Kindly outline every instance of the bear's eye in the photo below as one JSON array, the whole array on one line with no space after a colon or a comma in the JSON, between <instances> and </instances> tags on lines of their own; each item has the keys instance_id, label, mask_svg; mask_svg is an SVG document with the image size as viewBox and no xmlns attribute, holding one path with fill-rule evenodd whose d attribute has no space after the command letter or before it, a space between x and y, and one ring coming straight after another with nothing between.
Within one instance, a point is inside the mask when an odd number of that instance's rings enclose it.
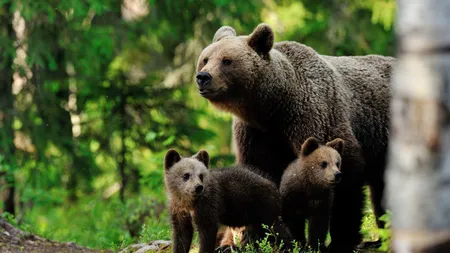
<instances>
[{"instance_id":1,"label":"bear's eye","mask_svg":"<svg viewBox=\"0 0 450 253\"><path fill-rule=\"evenodd\" d=\"M321 161L321 166L322 168L326 168L328 164L327 162L323 161L322 163Z\"/></svg>"},{"instance_id":2,"label":"bear's eye","mask_svg":"<svg viewBox=\"0 0 450 253\"><path fill-rule=\"evenodd\" d=\"M190 175L189 173L186 173L183 175L183 179L186 181L189 179Z\"/></svg>"},{"instance_id":3,"label":"bear's eye","mask_svg":"<svg viewBox=\"0 0 450 253\"><path fill-rule=\"evenodd\" d=\"M223 59L222 62L222 64L227 66L230 65L231 65L232 61L228 59Z\"/></svg>"},{"instance_id":4,"label":"bear's eye","mask_svg":"<svg viewBox=\"0 0 450 253\"><path fill-rule=\"evenodd\" d=\"M203 180L203 174L200 174L199 177L202 182Z\"/></svg>"},{"instance_id":5,"label":"bear's eye","mask_svg":"<svg viewBox=\"0 0 450 253\"><path fill-rule=\"evenodd\" d=\"M208 58L205 58L203 61L204 64L206 65L208 61Z\"/></svg>"},{"instance_id":6,"label":"bear's eye","mask_svg":"<svg viewBox=\"0 0 450 253\"><path fill-rule=\"evenodd\" d=\"M340 167L340 163L338 162L337 161L336 166L339 168Z\"/></svg>"}]
</instances>

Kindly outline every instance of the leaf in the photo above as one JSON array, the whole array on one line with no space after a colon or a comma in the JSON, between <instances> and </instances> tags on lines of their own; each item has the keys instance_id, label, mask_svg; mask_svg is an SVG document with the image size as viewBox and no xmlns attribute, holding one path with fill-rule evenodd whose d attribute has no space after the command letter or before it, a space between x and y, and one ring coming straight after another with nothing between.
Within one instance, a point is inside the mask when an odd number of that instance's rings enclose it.
<instances>
[{"instance_id":1,"label":"leaf","mask_svg":"<svg viewBox=\"0 0 450 253\"><path fill-rule=\"evenodd\" d=\"M148 132L145 137L145 141L148 142L154 141L156 139L157 135L155 132Z\"/></svg>"},{"instance_id":2,"label":"leaf","mask_svg":"<svg viewBox=\"0 0 450 253\"><path fill-rule=\"evenodd\" d=\"M164 141L163 142L162 144L165 146L167 146L173 143L175 139L175 136L173 135L171 136Z\"/></svg>"}]
</instances>

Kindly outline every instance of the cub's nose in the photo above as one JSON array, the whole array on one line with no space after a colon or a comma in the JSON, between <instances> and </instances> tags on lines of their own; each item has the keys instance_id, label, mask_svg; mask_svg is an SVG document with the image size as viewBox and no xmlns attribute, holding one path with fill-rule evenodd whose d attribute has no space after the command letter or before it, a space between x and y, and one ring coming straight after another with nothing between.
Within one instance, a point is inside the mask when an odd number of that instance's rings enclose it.
<instances>
[{"instance_id":1,"label":"cub's nose","mask_svg":"<svg viewBox=\"0 0 450 253\"><path fill-rule=\"evenodd\" d=\"M205 88L211 82L212 78L212 77L209 73L205 72L199 72L196 77L196 81L199 86L200 89Z\"/></svg>"},{"instance_id":2,"label":"cub's nose","mask_svg":"<svg viewBox=\"0 0 450 253\"><path fill-rule=\"evenodd\" d=\"M195 188L195 193L197 194L201 194L203 190L204 187L201 185L196 185Z\"/></svg>"},{"instance_id":3,"label":"cub's nose","mask_svg":"<svg viewBox=\"0 0 450 253\"><path fill-rule=\"evenodd\" d=\"M336 184L337 183L339 183L341 181L342 177L342 173L338 171L338 173L337 171L334 175Z\"/></svg>"}]
</instances>

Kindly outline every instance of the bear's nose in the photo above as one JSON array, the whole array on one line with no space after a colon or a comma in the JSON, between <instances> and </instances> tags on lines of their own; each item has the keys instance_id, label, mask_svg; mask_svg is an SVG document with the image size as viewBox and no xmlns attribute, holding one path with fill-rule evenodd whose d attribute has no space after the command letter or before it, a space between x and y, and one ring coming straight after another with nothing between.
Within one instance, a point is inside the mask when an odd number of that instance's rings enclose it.
<instances>
[{"instance_id":1,"label":"bear's nose","mask_svg":"<svg viewBox=\"0 0 450 253\"><path fill-rule=\"evenodd\" d=\"M334 175L336 184L337 183L339 183L341 181L342 177L342 173L338 171L338 173L337 171Z\"/></svg>"},{"instance_id":2,"label":"bear's nose","mask_svg":"<svg viewBox=\"0 0 450 253\"><path fill-rule=\"evenodd\" d=\"M200 89L204 88L211 82L212 78L212 77L209 73L205 72L199 72L196 77L196 80L198 84Z\"/></svg>"},{"instance_id":3,"label":"bear's nose","mask_svg":"<svg viewBox=\"0 0 450 253\"><path fill-rule=\"evenodd\" d=\"M201 185L196 185L195 189L195 193L197 194L201 194L203 190L204 187Z\"/></svg>"}]
</instances>

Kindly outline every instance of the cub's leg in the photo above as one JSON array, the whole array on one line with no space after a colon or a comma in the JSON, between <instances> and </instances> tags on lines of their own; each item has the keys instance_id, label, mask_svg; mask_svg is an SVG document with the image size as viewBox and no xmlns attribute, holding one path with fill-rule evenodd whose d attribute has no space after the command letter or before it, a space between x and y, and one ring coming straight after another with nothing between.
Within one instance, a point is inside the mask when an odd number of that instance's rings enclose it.
<instances>
[{"instance_id":1,"label":"cub's leg","mask_svg":"<svg viewBox=\"0 0 450 253\"><path fill-rule=\"evenodd\" d=\"M326 236L328 231L329 223L329 217L327 213L321 212L323 213L317 213L313 216L309 218L308 229L308 245L310 245L311 246L313 250L322 250L326 248L325 245Z\"/></svg>"},{"instance_id":2,"label":"cub's leg","mask_svg":"<svg viewBox=\"0 0 450 253\"><path fill-rule=\"evenodd\" d=\"M189 213L176 213L171 215L171 220L173 231L173 244L174 242L173 251L175 253L188 253L190 249L192 241L193 236L193 232L192 219Z\"/></svg>"},{"instance_id":3,"label":"cub's leg","mask_svg":"<svg viewBox=\"0 0 450 253\"><path fill-rule=\"evenodd\" d=\"M364 173L365 161L361 153L361 148L356 139L351 133L347 133L343 131L335 136L345 140L345 147L342 155L342 164L341 169L343 177L341 182L334 188L334 198L330 225L331 243L328 250L332 253L352 253L356 247L361 241L362 237L360 231L363 215L362 211L364 198L363 192L364 180Z\"/></svg>"},{"instance_id":4,"label":"cub's leg","mask_svg":"<svg viewBox=\"0 0 450 253\"><path fill-rule=\"evenodd\" d=\"M197 226L199 236L200 246L199 253L213 253L215 249L216 239L217 234L219 226L218 222L218 218L215 212L210 212L212 211L207 212L206 210L196 212L194 219Z\"/></svg>"},{"instance_id":5,"label":"cub's leg","mask_svg":"<svg viewBox=\"0 0 450 253\"><path fill-rule=\"evenodd\" d=\"M287 215L285 214L283 215L283 219L288 228L293 240L295 240L300 244L298 245L304 246L306 245L305 230L305 224L306 218L304 215L292 213L292 214Z\"/></svg>"}]
</instances>

